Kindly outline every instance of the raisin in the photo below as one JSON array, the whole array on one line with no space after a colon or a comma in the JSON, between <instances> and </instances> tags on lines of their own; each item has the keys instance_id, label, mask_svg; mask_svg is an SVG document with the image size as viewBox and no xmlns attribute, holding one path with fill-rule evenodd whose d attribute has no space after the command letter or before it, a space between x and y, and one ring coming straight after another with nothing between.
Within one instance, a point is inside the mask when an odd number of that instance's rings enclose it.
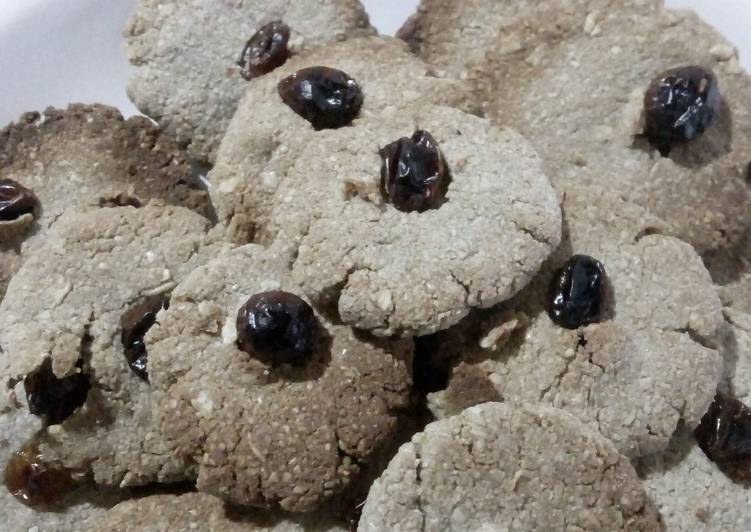
<instances>
[{"instance_id":1,"label":"raisin","mask_svg":"<svg viewBox=\"0 0 751 532\"><path fill-rule=\"evenodd\" d=\"M5 484L9 492L27 506L53 505L70 492L75 486L70 471L62 467L45 462L36 448L32 446L27 446L14 453L6 465L4 478Z\"/></svg>"},{"instance_id":2,"label":"raisin","mask_svg":"<svg viewBox=\"0 0 751 532\"><path fill-rule=\"evenodd\" d=\"M709 459L716 463L725 474L734 480L744 482L751 482L751 409L735 398L724 395L718 394L694 433L699 446Z\"/></svg>"},{"instance_id":3,"label":"raisin","mask_svg":"<svg viewBox=\"0 0 751 532\"><path fill-rule=\"evenodd\" d=\"M47 422L51 425L59 424L69 417L73 412L84 404L91 386L87 375L80 371L82 365L81 361L77 366L80 372L59 379L53 372L51 359L47 358L38 369L25 377L24 384L29 409L32 414L46 417Z\"/></svg>"},{"instance_id":4,"label":"raisin","mask_svg":"<svg viewBox=\"0 0 751 532\"><path fill-rule=\"evenodd\" d=\"M646 93L644 104L646 125L645 132L651 143L663 153L668 151L671 144L685 142L696 138L712 125L721 105L721 98L716 76L710 69L698 66L686 66L665 71L653 80Z\"/></svg>"},{"instance_id":5,"label":"raisin","mask_svg":"<svg viewBox=\"0 0 751 532\"><path fill-rule=\"evenodd\" d=\"M237 63L241 68L241 76L248 81L256 77L266 74L283 65L287 60L289 56L288 42L290 37L290 28L279 19L268 23L256 32L246 44Z\"/></svg>"},{"instance_id":6,"label":"raisin","mask_svg":"<svg viewBox=\"0 0 751 532\"><path fill-rule=\"evenodd\" d=\"M148 355L144 339L147 332L156 322L157 313L161 310L169 307L169 299L163 295L156 295L147 298L124 314L121 319L121 340L128 365L137 376L148 382Z\"/></svg>"},{"instance_id":7,"label":"raisin","mask_svg":"<svg viewBox=\"0 0 751 532\"><path fill-rule=\"evenodd\" d=\"M20 184L10 179L0 179L0 221L13 221L26 214L33 214L38 202L37 198L32 191L24 187Z\"/></svg>"},{"instance_id":8,"label":"raisin","mask_svg":"<svg viewBox=\"0 0 751 532\"><path fill-rule=\"evenodd\" d=\"M438 207L444 201L450 178L446 163L435 139L426 131L418 130L409 138L404 137L382 148L380 152L383 161L381 171L381 193L385 201L393 204L398 210L406 212L416 211L420 212Z\"/></svg>"},{"instance_id":9,"label":"raisin","mask_svg":"<svg viewBox=\"0 0 751 532\"><path fill-rule=\"evenodd\" d=\"M294 364L301 363L313 353L318 336L318 323L312 308L304 300L293 294L281 291L272 291L257 294L251 297L239 310L236 322L239 348L266 363L275 364L287 363Z\"/></svg>"},{"instance_id":10,"label":"raisin","mask_svg":"<svg viewBox=\"0 0 751 532\"><path fill-rule=\"evenodd\" d=\"M363 102L363 94L356 81L340 70L321 66L317 66L303 69L284 79L278 85L278 91L283 101L295 112L310 122L316 130L337 128L349 124L358 114Z\"/></svg>"},{"instance_id":11,"label":"raisin","mask_svg":"<svg viewBox=\"0 0 751 532\"><path fill-rule=\"evenodd\" d=\"M607 275L602 264L594 258L584 255L574 255L553 276L549 287L547 303L549 316L553 322L568 329L574 329L587 324L601 321L604 314L607 291Z\"/></svg>"}]
</instances>

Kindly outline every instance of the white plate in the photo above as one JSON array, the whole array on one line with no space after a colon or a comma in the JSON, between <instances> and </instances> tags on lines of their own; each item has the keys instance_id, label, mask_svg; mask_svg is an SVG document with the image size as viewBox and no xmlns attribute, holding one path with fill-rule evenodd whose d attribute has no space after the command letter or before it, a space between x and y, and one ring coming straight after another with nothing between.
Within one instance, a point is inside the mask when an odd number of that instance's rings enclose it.
<instances>
[{"instance_id":1,"label":"white plate","mask_svg":"<svg viewBox=\"0 0 751 532\"><path fill-rule=\"evenodd\" d=\"M129 68L123 55L121 30L136 0L0 0L0 126L16 118L24 111L45 109L49 104L60 107L72 102L101 102L119 107L126 116L136 112L124 93ZM751 22L751 0L666 0L668 7L693 7L707 20L718 28L739 47L745 68L751 67L751 34L747 30ZM384 33L393 33L415 8L418 0L363 0L370 13L373 24ZM687 47L691 37L687 35Z\"/></svg>"}]
</instances>

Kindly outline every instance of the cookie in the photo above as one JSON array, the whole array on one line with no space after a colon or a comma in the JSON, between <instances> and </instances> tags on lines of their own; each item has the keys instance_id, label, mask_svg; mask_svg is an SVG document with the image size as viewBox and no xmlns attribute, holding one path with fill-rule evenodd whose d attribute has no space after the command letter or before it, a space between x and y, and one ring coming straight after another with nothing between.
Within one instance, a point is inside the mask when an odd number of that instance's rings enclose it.
<instances>
[{"instance_id":1,"label":"cookie","mask_svg":"<svg viewBox=\"0 0 751 532\"><path fill-rule=\"evenodd\" d=\"M508 3L427 1L418 16L416 36L424 57L455 75L463 75L475 81L479 98L489 119L522 132L537 148L556 187L583 183L617 191L632 202L645 207L668 223L670 234L692 243L700 253L735 245L751 220L751 194L743 179L748 163L751 80L739 65L736 50L713 29L692 13L658 10L654 1L625 3L589 0L572 2L514 2ZM700 65L714 70L722 97L712 126L696 139L673 146L664 156L647 141L643 111L646 92L652 81L668 69L689 65ZM691 35L691 46L685 46L686 35Z\"/></svg>"},{"instance_id":2,"label":"cookie","mask_svg":"<svg viewBox=\"0 0 751 532\"><path fill-rule=\"evenodd\" d=\"M51 530L62 532L80 530L92 525L104 516L108 508L117 503L119 498L110 493L98 493L93 490L80 489L64 499L65 505L52 511L44 511L26 506L9 492L5 483L0 483L0 510L3 516L3 529L12 532L34 530L44 531ZM0 466L4 472L7 463L18 449L28 442L41 427L41 421L18 409L2 408L0 415Z\"/></svg>"},{"instance_id":3,"label":"cookie","mask_svg":"<svg viewBox=\"0 0 751 532\"><path fill-rule=\"evenodd\" d=\"M529 281L560 239L560 214L555 195L529 143L511 131L497 129L484 120L455 109L415 101L383 108L395 95L383 80L369 82L367 76L362 83L365 101L360 117L350 127L316 131L273 149L266 167L259 170L257 157L247 157L264 121L250 118L254 113L272 116L279 134L267 135L264 145L273 144L306 126L284 125L284 119L298 124L302 119L278 101L270 86L265 97L251 98L262 83L253 86L240 108L224 142L219 162L211 173L212 193L220 219L229 225L231 234L254 224L255 241L290 240L298 250L292 267L295 278L312 300L336 305L344 322L379 335L423 335L456 323L473 307L488 307L512 296ZM442 155L440 167L449 168L450 178L444 202L422 212L406 212L385 195L381 182L382 158L389 145L415 145L414 136L426 131ZM428 92L444 83L430 78L422 78ZM393 50L393 40L380 40ZM337 61L333 66L350 69ZM404 76L393 78L404 84Z\"/></svg>"},{"instance_id":4,"label":"cookie","mask_svg":"<svg viewBox=\"0 0 751 532\"><path fill-rule=\"evenodd\" d=\"M751 526L750 496L746 485L735 481L704 453L698 445L694 435L684 430L675 435L668 450L663 454L645 458L636 465L644 481L645 489L660 510L667 531L698 530L742 530ZM728 327L724 344L725 374L719 389L722 393L734 396L747 405L751 398L751 316L733 309L724 309Z\"/></svg>"},{"instance_id":5,"label":"cookie","mask_svg":"<svg viewBox=\"0 0 751 532\"><path fill-rule=\"evenodd\" d=\"M362 5L356 0L328 0L316 3L285 0L271 3L262 1L244 1L204 2L200 0L140 0L124 31L127 57L136 69L128 85L128 96L143 113L153 118L181 142L190 143L191 154L201 160L213 161L221 139L240 99L248 86L237 63L248 40L267 23L278 19L289 27L288 45L293 54L311 46L339 41L348 37L373 33Z\"/></svg>"},{"instance_id":6,"label":"cookie","mask_svg":"<svg viewBox=\"0 0 751 532\"><path fill-rule=\"evenodd\" d=\"M613 441L619 451L632 458L664 450L680 421L695 428L711 402L722 370L718 331L722 323L721 305L699 256L690 245L659 233L659 221L653 225L642 209L623 201L618 195L579 187L566 191L563 206L566 231L563 244L544 272L518 300L486 317L486 324L460 357L472 366L486 388L496 395L511 403L540 401L569 411ZM601 316L581 326L564 327L550 311L551 273L573 254L591 255L602 264L608 280ZM466 405L463 378L467 370L462 368L445 390L429 397L435 415L447 415Z\"/></svg>"},{"instance_id":7,"label":"cookie","mask_svg":"<svg viewBox=\"0 0 751 532\"><path fill-rule=\"evenodd\" d=\"M280 243L267 250L255 245L242 246L193 271L173 292L169 309L158 315L158 323L146 335L155 401L166 438L188 463L194 463L198 470L197 488L236 504L256 506L276 505L293 512L310 511L354 484L360 471L394 435L400 411L407 406L410 386L411 341L377 343L343 325L337 325L318 310L313 310L287 270L293 251ZM287 321L290 345L282 344L250 329ZM282 298L279 302L266 301L269 310L250 311L252 302L271 293Z\"/></svg>"},{"instance_id":8,"label":"cookie","mask_svg":"<svg viewBox=\"0 0 751 532\"><path fill-rule=\"evenodd\" d=\"M0 130L0 183L10 180L28 190L36 198L33 211L8 221L0 215L0 297L13 272L21 265L23 251L42 244L49 228L68 208L122 205L144 206L151 198L192 209L207 217L212 212L207 194L192 177L190 160L184 150L146 118L136 117L125 120L116 109L98 104L91 105L73 104L65 110L50 108L43 113L26 113L17 121Z\"/></svg>"},{"instance_id":9,"label":"cookie","mask_svg":"<svg viewBox=\"0 0 751 532\"><path fill-rule=\"evenodd\" d=\"M345 528L327 522L323 519L306 518L276 517L261 514L251 515L228 511L222 500L209 495L198 493L190 493L182 495L158 495L124 502L114 507L92 527L86 530L90 532L179 532L193 530L212 532L301 532L305 531L326 532L345 532Z\"/></svg>"},{"instance_id":10,"label":"cookie","mask_svg":"<svg viewBox=\"0 0 751 532\"><path fill-rule=\"evenodd\" d=\"M745 486L733 482L710 460L697 445L691 433L681 432L675 438L668 451L662 455L656 455L638 464L637 469L642 477L645 491L658 509L667 532L687 531L743 530L751 526L751 513L748 509L751 502L751 494Z\"/></svg>"},{"instance_id":11,"label":"cookie","mask_svg":"<svg viewBox=\"0 0 751 532\"><path fill-rule=\"evenodd\" d=\"M565 412L545 406L509 406L502 403L489 403L468 409L459 415L433 423L402 447L369 493L358 528L361 532L381 530L546 530L561 529L594 530L657 530L659 525L658 515L647 498L631 465L607 440Z\"/></svg>"},{"instance_id":12,"label":"cookie","mask_svg":"<svg viewBox=\"0 0 751 532\"><path fill-rule=\"evenodd\" d=\"M382 112L424 103L462 107L470 98L468 87L463 83L437 77L425 64L407 51L403 42L393 38L381 36L348 40L316 48L291 59L283 66L251 83L244 98L239 103L236 114L229 126L214 167L210 173L211 195L220 222L228 227L233 238L241 243L272 241L275 235L266 230L271 210L277 203L291 167L298 164L310 173L330 156L338 156L336 152L329 154L323 151L314 154L312 160L303 160L299 155L301 149L331 134L330 130L316 131L313 125L284 102L279 93L279 82L304 69L321 65L342 71L356 82L362 94L362 103L354 123L355 127L368 118L375 120ZM376 177L381 166L377 161L372 171ZM344 135L355 128L345 126L339 134ZM381 146L372 147L371 160ZM386 143L397 139L387 138Z\"/></svg>"},{"instance_id":13,"label":"cookie","mask_svg":"<svg viewBox=\"0 0 751 532\"><path fill-rule=\"evenodd\" d=\"M150 386L133 362L129 365L128 354L136 349L149 323L143 317L123 319L136 307L155 299L165 302L174 286L188 273L217 253L225 244L218 243L207 219L186 209L153 202L141 208L122 207L87 210L68 209L48 231L45 244L28 257L12 281L0 308L0 346L0 376L7 390L22 380L30 412L45 417L48 425L35 439L45 457L88 475L98 484L123 487L181 480L192 476L186 464L170 451L152 419Z\"/></svg>"}]
</instances>

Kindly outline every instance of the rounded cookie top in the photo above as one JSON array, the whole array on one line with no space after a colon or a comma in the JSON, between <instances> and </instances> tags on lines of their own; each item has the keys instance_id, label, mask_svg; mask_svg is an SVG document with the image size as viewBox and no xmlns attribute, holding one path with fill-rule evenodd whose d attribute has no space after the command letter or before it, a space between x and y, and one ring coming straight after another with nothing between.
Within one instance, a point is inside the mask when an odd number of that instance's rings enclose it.
<instances>
[{"instance_id":1,"label":"rounded cookie top","mask_svg":"<svg viewBox=\"0 0 751 532\"><path fill-rule=\"evenodd\" d=\"M190 493L182 495L156 495L121 503L114 507L92 527L86 530L90 532L150 532L198 530L204 531L241 532L301 532L305 531L328 532L344 532L344 528L328 523L324 519L316 520L312 518L298 519L287 517L229 512L222 500L207 494L199 493Z\"/></svg>"},{"instance_id":2,"label":"rounded cookie top","mask_svg":"<svg viewBox=\"0 0 751 532\"><path fill-rule=\"evenodd\" d=\"M596 19L594 35L583 32L557 46L539 46L536 56L508 61L498 79L506 79L511 73L520 80L518 84L504 85L508 90L496 95L489 88L493 81L483 85L492 118L517 128L531 139L545 161L545 168L556 184L588 183L618 191L631 201L647 208L666 222L670 233L694 245L700 253L718 248L731 247L740 239L751 220L751 194L742 177L748 163L747 151L751 141L751 131L747 124L750 113L751 79L739 66L735 51L716 31L689 13L664 12L653 15ZM717 76L723 100L714 124L702 136L673 148L665 157L645 139L642 109L647 86L666 69L697 63L712 68ZM571 71L562 65L577 65L576 90L571 91ZM692 47L683 46L686 33L692 35ZM548 104L551 92L556 93L554 111Z\"/></svg>"},{"instance_id":3,"label":"rounded cookie top","mask_svg":"<svg viewBox=\"0 0 751 532\"><path fill-rule=\"evenodd\" d=\"M351 325L382 335L410 335L430 333L459 321L472 307L488 307L509 298L529 282L549 254L557 247L560 237L560 211L555 194L540 166L539 159L526 141L511 131L498 129L484 120L453 108L416 104L360 118L352 127L318 132L300 151L278 180L263 205L272 210L256 231L258 240L286 239L299 250L291 266L296 280L311 299L337 304L341 318ZM386 200L381 184L382 148L413 135L417 131L429 132L441 153L450 177L444 203L423 212L405 212ZM245 202L241 208L250 209L253 203Z\"/></svg>"},{"instance_id":4,"label":"rounded cookie top","mask_svg":"<svg viewBox=\"0 0 751 532\"><path fill-rule=\"evenodd\" d=\"M676 239L652 233L659 230L640 209L602 191L578 188L565 191L563 207L566 232L562 246L544 272L520 298L487 319L488 324L461 357L485 378L481 380L493 394L511 402L544 402L569 411L613 441L618 449L630 458L664 450L681 419L690 427L696 426L713 398L722 368L721 356L714 346L722 320L721 307L707 271L691 246ZM609 281L603 316L598 322L568 330L553 322L547 311L547 288L551 278L550 271L573 254L587 254L602 262ZM466 368L459 366L447 390L431 395L432 408L439 416L466 405ZM473 397L475 403L484 398Z\"/></svg>"},{"instance_id":5,"label":"rounded cookie top","mask_svg":"<svg viewBox=\"0 0 751 532\"><path fill-rule=\"evenodd\" d=\"M362 464L367 463L394 435L399 412L409 402L411 342L377 342L329 320L322 312L314 311L315 328L320 332L304 357L293 364L279 363L257 356L265 347L247 343L244 326L238 331L238 313L252 297L274 291L304 297L299 287L292 281L287 268L293 251L281 244L267 250L255 245L247 245L222 255L189 276L173 293L169 309L161 313L146 338L156 405L166 437L187 461L196 463L198 470L198 489L237 504L257 506L279 505L287 511L310 511L354 482ZM267 322L262 313L254 315L256 328ZM265 338L272 344L281 337ZM297 333L305 332L292 323Z\"/></svg>"},{"instance_id":6,"label":"rounded cookie top","mask_svg":"<svg viewBox=\"0 0 751 532\"><path fill-rule=\"evenodd\" d=\"M356 0L327 0L320 2L293 0L266 2L262 0L207 2L200 0L140 0L124 32L127 41L126 50L135 71L129 83L128 94L140 110L157 121L182 142L189 142L191 152L197 159L212 161L228 123L248 85L237 63L248 40L269 21L280 20L291 28L290 45L294 52L313 45L338 41L353 35L366 35L372 33L364 7Z\"/></svg>"},{"instance_id":7,"label":"rounded cookie top","mask_svg":"<svg viewBox=\"0 0 751 532\"><path fill-rule=\"evenodd\" d=\"M138 329L135 323L123 325L123 316L147 299L166 298L179 280L221 249L206 219L184 208L151 203L142 208L124 207L88 210L67 210L51 228L44 243L25 262L11 282L0 309L2 355L0 359L0 377L8 389L23 379L29 408L34 414L46 416L49 425L38 437L41 451L52 460L91 473L95 482L117 486L140 485L156 481L176 481L190 476L183 461L171 456L151 417L150 387L146 381L130 369L123 341L124 328Z\"/></svg>"},{"instance_id":8,"label":"rounded cookie top","mask_svg":"<svg viewBox=\"0 0 751 532\"><path fill-rule=\"evenodd\" d=\"M588 0L557 7L550 2L523 4L526 17L505 19L510 25L483 43L486 50L501 50L463 63L491 120L516 129L531 140L545 162L545 169L556 186L585 183L615 190L668 222L670 233L689 242L701 252L735 245L751 220L751 194L744 180L751 141L750 115L751 79L740 67L735 49L713 29L691 13L638 8L631 5L603 8L601 0ZM668 69L697 64L714 70L722 97L713 125L702 135L689 142L676 145L664 156L647 141L643 112L645 96L650 83ZM558 22L557 12L569 13L573 17L568 29L558 34L539 30L527 24L529 17ZM460 20L485 17L481 7L476 4L461 11ZM466 45L458 44L451 49L456 61L463 61ZM692 46L685 46L685 35L692 35Z\"/></svg>"},{"instance_id":9,"label":"rounded cookie top","mask_svg":"<svg viewBox=\"0 0 751 532\"><path fill-rule=\"evenodd\" d=\"M274 197L286 179L286 175L294 164L306 165L312 173L321 159L337 155L321 151L314 154L314 160L301 160L299 154L302 148L328 136L332 130L315 131L314 126L284 102L279 93L279 82L304 69L319 66L340 70L354 80L361 89L363 100L358 114L352 123L355 127L366 118L374 119L381 114L398 108L430 103L451 106L465 106L470 96L466 83L435 76L426 64L407 51L405 44L394 38L378 36L350 40L318 47L291 59L283 66L251 83L230 124L218 154L215 166L209 176L212 200L216 207L219 221L229 227L231 235L239 242L266 241L270 237L264 229L269 222L270 211L276 203ZM341 134L353 131L354 127L342 127ZM380 166L376 165L372 172L377 176ZM373 148L376 156L379 147Z\"/></svg>"},{"instance_id":10,"label":"rounded cookie top","mask_svg":"<svg viewBox=\"0 0 751 532\"><path fill-rule=\"evenodd\" d=\"M636 474L627 459L618 453L610 442L563 411L543 406L511 406L501 403L489 403L469 409L458 415L431 424L401 447L385 471L372 487L364 507L358 530L362 532L381 530L497 530L506 529L655 530L658 526L658 516L642 489Z\"/></svg>"}]
</instances>

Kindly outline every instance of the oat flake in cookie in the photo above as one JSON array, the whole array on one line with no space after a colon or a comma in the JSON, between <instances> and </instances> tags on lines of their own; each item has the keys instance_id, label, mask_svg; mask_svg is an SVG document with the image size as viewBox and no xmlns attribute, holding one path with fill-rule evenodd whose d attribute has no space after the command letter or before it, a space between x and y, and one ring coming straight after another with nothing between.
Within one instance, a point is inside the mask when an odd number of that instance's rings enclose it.
<instances>
[{"instance_id":1,"label":"oat flake in cookie","mask_svg":"<svg viewBox=\"0 0 751 532\"><path fill-rule=\"evenodd\" d=\"M169 309L159 314L158 323L146 335L154 400L170 447L179 449L182 459L198 467L197 488L239 505L261 506L276 505L293 512L309 511L356 484L360 470L394 437L399 412L408 405L412 341L374 342L346 326L333 324L319 309L313 309L318 330L313 349L290 364L274 357L274 347L288 347L288 342L247 342L247 334L237 328L248 324L241 309L254 301L256 295L286 292L285 300L307 299L288 273L291 248L278 244L266 250L251 244L220 255L185 279L172 294ZM268 314L277 324L288 318L293 327L303 315L283 304Z\"/></svg>"},{"instance_id":2,"label":"oat flake in cookie","mask_svg":"<svg viewBox=\"0 0 751 532\"><path fill-rule=\"evenodd\" d=\"M614 190L668 222L668 232L694 245L700 253L737 244L751 220L751 192L744 180L751 142L751 79L740 66L733 46L691 12L662 10L658 1L575 0L571 2L514 0L510 2L425 0L413 23L411 35L423 58L454 75L472 79L487 117L524 134L539 152L556 187L587 184ZM657 137L672 137L664 156L648 140L644 98L654 79L668 77L672 68L686 72L688 66L705 69L695 88L698 95L704 94L704 109L714 109L711 124L702 116L694 125L704 127L704 132L691 140L672 143L675 135L663 132ZM700 83L716 77L716 82Z\"/></svg>"},{"instance_id":3,"label":"oat flake in cookie","mask_svg":"<svg viewBox=\"0 0 751 532\"><path fill-rule=\"evenodd\" d=\"M24 200L14 202L16 207L24 207L21 216L11 219L0 215L0 297L13 273L33 248L43 244L50 226L68 209L125 205L143 206L151 199L159 199L168 203L188 207L205 216L210 214L209 196L194 183L186 151L144 117L135 117L125 120L116 109L101 105L72 104L65 110L50 108L43 113L26 113L17 121L0 130L0 183L14 182L26 190ZM1 184L0 202L11 191ZM33 208L30 194L35 197Z\"/></svg>"},{"instance_id":4,"label":"oat flake in cookie","mask_svg":"<svg viewBox=\"0 0 751 532\"><path fill-rule=\"evenodd\" d=\"M199 493L191 493L182 495L157 495L124 502L114 507L92 527L84 530L90 532L171 532L196 530L202 532L346 532L345 528L335 524L324 516L314 515L299 517L272 515L263 512L228 510L223 501L211 495Z\"/></svg>"},{"instance_id":5,"label":"oat flake in cookie","mask_svg":"<svg viewBox=\"0 0 751 532\"><path fill-rule=\"evenodd\" d=\"M87 210L68 209L49 231L44 244L36 249L13 278L0 308L0 373L5 396L18 381L16 398L49 424L35 439L45 457L90 475L96 483L121 487L182 480L191 477L187 464L171 452L152 418L151 386L130 369L122 339L122 317L149 297L168 294L186 274L213 256L225 245L217 243L208 220L186 209L153 202L141 208L127 207Z\"/></svg>"},{"instance_id":6,"label":"oat flake in cookie","mask_svg":"<svg viewBox=\"0 0 751 532\"><path fill-rule=\"evenodd\" d=\"M282 62L279 39L283 38L282 23L289 28L288 49L293 55L314 45L339 41L349 37L373 33L362 5L356 0L274 0L222 1L186 0L139 0L135 12L124 31L127 41L126 50L135 72L129 83L128 94L140 110L152 118L182 142L190 143L191 154L198 159L213 162L217 149L238 102L249 85L244 77L252 77L251 84L264 75L264 71ZM250 69L236 63L251 60ZM245 47L250 39L252 48Z\"/></svg>"},{"instance_id":7,"label":"oat flake in cookie","mask_svg":"<svg viewBox=\"0 0 751 532\"><path fill-rule=\"evenodd\" d=\"M712 400L722 372L722 358L716 347L722 319L721 306L708 273L691 245L659 234L662 223L638 207L600 189L579 187L565 190L564 211L565 240L543 272L518 299L488 315L482 331L468 338L469 344L459 355L473 371L485 377L480 381L490 385L487 400L499 396L510 403L542 402L568 411L609 438L622 453L632 458L664 450L680 422L691 428L696 427ZM550 272L574 254L584 254L597 258L607 272L609 283L602 316L595 322L570 330L552 322L546 310ZM446 390L430 395L430 408L441 417L465 407L462 376L469 370L458 367ZM461 333L462 323L447 335ZM473 397L473 402L481 402L483 397Z\"/></svg>"},{"instance_id":8,"label":"oat flake in cookie","mask_svg":"<svg viewBox=\"0 0 751 532\"><path fill-rule=\"evenodd\" d=\"M430 424L403 446L371 489L358 528L360 532L388 530L410 531L433 530L457 531L472 530L659 530L659 519L656 511L646 496L631 465L608 440L585 426L568 413L545 406L511 406L500 403L488 403L471 408L456 416Z\"/></svg>"}]
</instances>

